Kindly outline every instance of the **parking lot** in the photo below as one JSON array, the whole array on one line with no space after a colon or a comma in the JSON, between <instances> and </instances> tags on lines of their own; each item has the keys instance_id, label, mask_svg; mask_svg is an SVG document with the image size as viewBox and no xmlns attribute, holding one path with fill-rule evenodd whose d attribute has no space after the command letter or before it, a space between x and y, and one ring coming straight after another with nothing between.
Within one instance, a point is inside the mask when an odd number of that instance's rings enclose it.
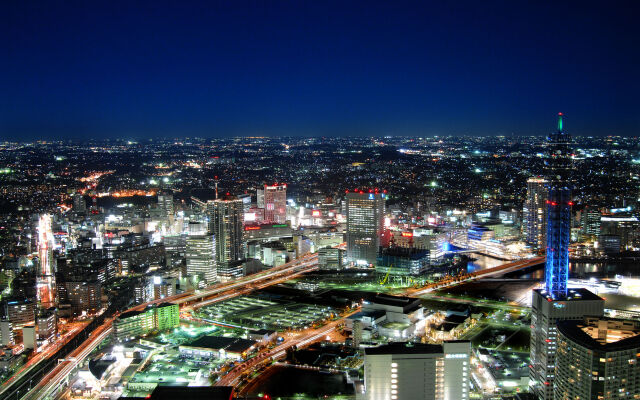
<instances>
[{"instance_id":1,"label":"parking lot","mask_svg":"<svg viewBox=\"0 0 640 400\"><path fill-rule=\"evenodd\" d=\"M281 331L289 329L304 329L310 327L319 322L336 315L336 311L331 307L305 303L269 300L252 296L244 296L202 308L194 312L194 316L208 320L240 326L244 328L263 328Z\"/></svg>"}]
</instances>

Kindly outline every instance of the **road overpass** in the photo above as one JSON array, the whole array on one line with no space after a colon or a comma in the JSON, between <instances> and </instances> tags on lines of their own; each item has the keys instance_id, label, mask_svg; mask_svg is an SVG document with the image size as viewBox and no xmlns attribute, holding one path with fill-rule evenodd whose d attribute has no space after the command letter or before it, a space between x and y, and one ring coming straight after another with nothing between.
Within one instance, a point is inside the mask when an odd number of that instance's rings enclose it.
<instances>
[{"instance_id":1,"label":"road overpass","mask_svg":"<svg viewBox=\"0 0 640 400\"><path fill-rule=\"evenodd\" d=\"M414 288L407 290L406 294L409 296L417 296L428 293L432 291L442 289L483 278L491 277L504 274L515 271L533 267L545 263L546 257L534 257L526 259L510 262L494 267L476 271L471 273L446 278L419 288Z\"/></svg>"}]
</instances>

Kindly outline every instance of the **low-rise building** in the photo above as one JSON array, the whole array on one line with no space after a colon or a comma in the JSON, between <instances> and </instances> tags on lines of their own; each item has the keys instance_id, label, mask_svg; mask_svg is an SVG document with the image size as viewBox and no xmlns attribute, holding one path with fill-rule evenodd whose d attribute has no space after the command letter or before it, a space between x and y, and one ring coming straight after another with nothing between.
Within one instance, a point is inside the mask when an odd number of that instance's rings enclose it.
<instances>
[{"instance_id":1,"label":"low-rise building","mask_svg":"<svg viewBox=\"0 0 640 400\"><path fill-rule=\"evenodd\" d=\"M254 340L216 336L204 336L187 344L178 346L181 355L188 358L209 360L214 358L221 359L241 359L254 349L257 342Z\"/></svg>"},{"instance_id":2,"label":"low-rise building","mask_svg":"<svg viewBox=\"0 0 640 400\"><path fill-rule=\"evenodd\" d=\"M420 299L407 297L378 294L375 298L370 301L362 303L362 311L346 319L345 325L345 329L353 331L354 322L359 321L363 337L369 337L371 332L376 332L383 336L397 339L406 339L416 335L421 332L424 332L424 322L425 324L424 311Z\"/></svg>"},{"instance_id":3,"label":"low-rise building","mask_svg":"<svg viewBox=\"0 0 640 400\"><path fill-rule=\"evenodd\" d=\"M50 309L41 311L36 319L37 331L37 338L39 342L46 342L50 343L54 341L57 333L57 316L55 308Z\"/></svg>"},{"instance_id":4,"label":"low-rise building","mask_svg":"<svg viewBox=\"0 0 640 400\"><path fill-rule=\"evenodd\" d=\"M179 305L171 303L162 303L158 305L152 305L141 311L131 311L121 314L114 322L114 335L118 341L126 341L156 331L160 331L173 328L179 326Z\"/></svg>"}]
</instances>

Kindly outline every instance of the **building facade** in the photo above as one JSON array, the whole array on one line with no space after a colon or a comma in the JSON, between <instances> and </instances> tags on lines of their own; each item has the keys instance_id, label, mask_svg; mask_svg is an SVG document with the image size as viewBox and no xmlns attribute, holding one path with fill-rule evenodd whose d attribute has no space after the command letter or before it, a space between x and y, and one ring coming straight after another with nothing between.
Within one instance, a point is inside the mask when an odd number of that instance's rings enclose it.
<instances>
[{"instance_id":1,"label":"building facade","mask_svg":"<svg viewBox=\"0 0 640 400\"><path fill-rule=\"evenodd\" d=\"M166 192L158 194L157 199L157 205L162 211L164 217L174 217L174 213L173 194Z\"/></svg>"},{"instance_id":2,"label":"building facade","mask_svg":"<svg viewBox=\"0 0 640 400\"><path fill-rule=\"evenodd\" d=\"M265 213L265 217L264 222L268 224L282 224L286 223L286 210L287 202L286 198L287 188L287 184L276 184L272 185L264 185L263 198Z\"/></svg>"},{"instance_id":3,"label":"building facade","mask_svg":"<svg viewBox=\"0 0 640 400\"><path fill-rule=\"evenodd\" d=\"M326 247L318 250L318 265L320 269L327 270L339 270L343 268L343 260L344 250L338 248Z\"/></svg>"},{"instance_id":4,"label":"building facade","mask_svg":"<svg viewBox=\"0 0 640 400\"><path fill-rule=\"evenodd\" d=\"M583 237L590 237L595 239L600 235L601 227L601 215L600 211L596 208L591 207L587 206L582 212L581 217L581 233Z\"/></svg>"},{"instance_id":5,"label":"building facade","mask_svg":"<svg viewBox=\"0 0 640 400\"><path fill-rule=\"evenodd\" d=\"M52 343L55 339L57 332L57 316L55 307L49 309L40 311L36 319L37 333L37 340L40 342L45 342Z\"/></svg>"},{"instance_id":6,"label":"building facade","mask_svg":"<svg viewBox=\"0 0 640 400\"><path fill-rule=\"evenodd\" d=\"M554 400L608 400L624 398L640 398L640 321L592 317L587 317L582 320L572 321L562 321L558 323L558 343L556 361L556 378L554 384Z\"/></svg>"},{"instance_id":7,"label":"building facade","mask_svg":"<svg viewBox=\"0 0 640 400\"><path fill-rule=\"evenodd\" d=\"M113 323L114 333L115 338L119 341L127 341L154 331L161 331L174 328L179 326L179 305L167 302L147 307L144 311L132 311L121 314Z\"/></svg>"},{"instance_id":8,"label":"building facade","mask_svg":"<svg viewBox=\"0 0 640 400\"><path fill-rule=\"evenodd\" d=\"M209 285L217 281L217 272L215 260L214 236L210 235L189 235L186 240L186 261L187 275L191 277L197 275L201 276L204 281Z\"/></svg>"},{"instance_id":9,"label":"building facade","mask_svg":"<svg viewBox=\"0 0 640 400\"><path fill-rule=\"evenodd\" d=\"M467 341L453 341L438 345L428 344L394 343L365 349L365 356L364 393L357 393L357 399L376 400L465 400L469 398L469 385L471 344Z\"/></svg>"},{"instance_id":10,"label":"building facade","mask_svg":"<svg viewBox=\"0 0 640 400\"><path fill-rule=\"evenodd\" d=\"M571 136L563 131L563 115L559 112L558 121L558 128L556 132L549 135L547 142L549 153L546 160L547 174L549 178L549 190L547 204L546 260L545 269L545 287L548 294L552 299L560 299L566 297L569 265L569 248L571 229L572 187L570 177L572 167L571 142Z\"/></svg>"},{"instance_id":11,"label":"building facade","mask_svg":"<svg viewBox=\"0 0 640 400\"><path fill-rule=\"evenodd\" d=\"M234 196L225 196L224 198L207 202L207 212L209 219L209 232L215 236L215 260L217 271L217 276L220 281L225 282L235 279L242 276L242 269L240 261L245 258L246 246L244 238L244 206L242 200Z\"/></svg>"},{"instance_id":12,"label":"building facade","mask_svg":"<svg viewBox=\"0 0 640 400\"><path fill-rule=\"evenodd\" d=\"M544 249L546 245L547 209L546 201L548 196L548 188L547 190L548 181L543 178L537 177L532 177L527 180L527 195L523 210L523 230L526 243L535 249Z\"/></svg>"},{"instance_id":13,"label":"building facade","mask_svg":"<svg viewBox=\"0 0 640 400\"><path fill-rule=\"evenodd\" d=\"M375 191L366 192L364 191L350 192L346 194L346 207L347 225L346 230L347 252L347 261L359 264L375 264L384 229L384 222L386 194Z\"/></svg>"}]
</instances>

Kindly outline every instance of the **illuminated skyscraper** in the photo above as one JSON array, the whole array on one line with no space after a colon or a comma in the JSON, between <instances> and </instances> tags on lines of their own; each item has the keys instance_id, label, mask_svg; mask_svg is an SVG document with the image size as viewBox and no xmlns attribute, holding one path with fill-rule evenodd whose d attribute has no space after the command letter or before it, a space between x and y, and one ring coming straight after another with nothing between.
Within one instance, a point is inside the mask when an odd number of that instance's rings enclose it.
<instances>
[{"instance_id":1,"label":"illuminated skyscraper","mask_svg":"<svg viewBox=\"0 0 640 400\"><path fill-rule=\"evenodd\" d=\"M601 213L597 208L586 206L582 212L581 217L581 232L584 237L590 237L594 239L600 235L601 225Z\"/></svg>"},{"instance_id":2,"label":"illuminated skyscraper","mask_svg":"<svg viewBox=\"0 0 640 400\"><path fill-rule=\"evenodd\" d=\"M167 191L166 193L162 193L158 194L157 199L157 203L159 208L163 210L163 214L167 217L173 217L174 213L173 195Z\"/></svg>"},{"instance_id":3,"label":"illuminated skyscraper","mask_svg":"<svg viewBox=\"0 0 640 400\"><path fill-rule=\"evenodd\" d=\"M286 221L286 206L287 202L286 200L287 184L276 184L274 185L265 185L263 193L264 198L265 218L265 223L280 224L284 224Z\"/></svg>"},{"instance_id":4,"label":"illuminated skyscraper","mask_svg":"<svg viewBox=\"0 0 640 400\"><path fill-rule=\"evenodd\" d=\"M55 260L53 254L53 246L54 242L53 238L51 216L47 214L42 214L39 219L38 230L38 244L39 268L36 278L37 296L41 308L48 309L55 306L55 268L54 270Z\"/></svg>"},{"instance_id":5,"label":"illuminated skyscraper","mask_svg":"<svg viewBox=\"0 0 640 400\"><path fill-rule=\"evenodd\" d=\"M548 181L542 178L536 177L528 178L527 185L527 196L523 211L524 215L523 222L524 233L526 242L534 249L542 249L546 247L547 213L547 206L546 202L548 194L547 185Z\"/></svg>"},{"instance_id":6,"label":"illuminated skyscraper","mask_svg":"<svg viewBox=\"0 0 640 400\"><path fill-rule=\"evenodd\" d=\"M209 231L214 235L216 246L215 257L217 268L218 279L225 282L242 276L242 265L238 262L245 258L244 228L243 230L244 214L243 201L234 196L227 195L219 199L207 202L207 212L209 219Z\"/></svg>"},{"instance_id":7,"label":"illuminated skyscraper","mask_svg":"<svg viewBox=\"0 0 640 400\"><path fill-rule=\"evenodd\" d=\"M214 244L214 239L212 235L189 235L186 240L186 259L187 275L190 277L198 275L208 284L214 283L217 278L217 272L214 255L215 251Z\"/></svg>"},{"instance_id":8,"label":"illuminated skyscraper","mask_svg":"<svg viewBox=\"0 0 640 400\"><path fill-rule=\"evenodd\" d=\"M563 131L562 113L558 114L558 131L548 136L549 154L547 160L547 172L549 179L549 191L547 203L547 241L545 274L546 290L553 299L565 298L567 294L567 286L569 262L569 247L571 228L571 208L573 204L571 191L570 176L572 166L571 153L571 136Z\"/></svg>"},{"instance_id":9,"label":"illuminated skyscraper","mask_svg":"<svg viewBox=\"0 0 640 400\"><path fill-rule=\"evenodd\" d=\"M375 264L379 247L384 228L385 202L386 194L371 190L367 192L363 191L349 192L346 196L346 204L347 226L346 232L347 240L347 261L363 264Z\"/></svg>"},{"instance_id":10,"label":"illuminated skyscraper","mask_svg":"<svg viewBox=\"0 0 640 400\"><path fill-rule=\"evenodd\" d=\"M557 132L550 135L548 139L549 154L547 164L547 170L549 185L549 193L547 203L547 238L545 276L545 290L533 290L532 307L532 326L530 350L530 383L532 391L542 400L552 400L556 369L555 362L557 350L557 322L567 320L579 320L586 316L603 316L604 300L586 289L567 290L569 256L568 252L571 226L571 186L570 181L571 159L570 145L571 137L563 131L562 116L560 112Z\"/></svg>"}]
</instances>

